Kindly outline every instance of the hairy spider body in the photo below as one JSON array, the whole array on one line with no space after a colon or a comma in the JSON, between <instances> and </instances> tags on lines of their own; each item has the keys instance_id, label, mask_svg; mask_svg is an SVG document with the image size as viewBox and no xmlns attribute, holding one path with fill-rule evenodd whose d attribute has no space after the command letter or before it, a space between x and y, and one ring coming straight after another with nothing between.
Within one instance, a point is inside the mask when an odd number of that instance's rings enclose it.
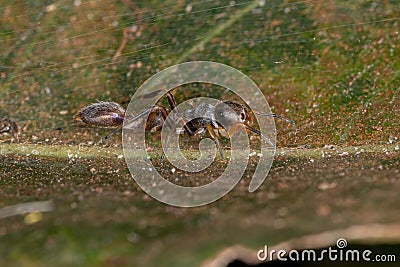
<instances>
[{"instance_id":1,"label":"hairy spider body","mask_svg":"<svg viewBox=\"0 0 400 267\"><path fill-rule=\"evenodd\" d=\"M114 102L100 102L91 104L81 109L74 117L75 120L82 122L91 126L99 127L104 128L113 128L122 126L125 119L125 110L118 104ZM163 106L155 105L149 114L149 117L146 123L146 131L155 132L161 130L164 122L164 118L168 115L167 111ZM139 120L135 123L139 124Z\"/></svg>"},{"instance_id":2,"label":"hairy spider body","mask_svg":"<svg viewBox=\"0 0 400 267\"><path fill-rule=\"evenodd\" d=\"M175 99L171 93L167 91L166 95L172 111L175 109L177 112L172 115L172 119L177 122L181 122L184 130L189 136L198 135L202 135L207 131L215 142L219 150L221 157L224 157L218 139L218 133L224 131L230 136L235 133L242 130L252 132L268 142L271 146L275 146L271 141L258 130L252 127L252 118L249 111L241 104L230 101L221 101L215 105L207 104L202 104L182 112L177 111ZM125 120L129 128L134 128L141 124L148 114L145 126L145 130L149 132L156 132L161 130L167 124L166 120L169 113L166 108L160 105L156 105L141 112L130 118L125 116L125 111L119 104L112 102L99 102L88 106L79 111L74 118L92 126L103 127L121 127ZM257 113L262 116L268 116L280 118L293 124L293 121L287 119L275 114L263 113Z\"/></svg>"},{"instance_id":3,"label":"hairy spider body","mask_svg":"<svg viewBox=\"0 0 400 267\"><path fill-rule=\"evenodd\" d=\"M91 126L107 128L113 128L122 125L125 117L125 110L118 104L114 102L98 102L100 103L95 103L87 106L80 110L74 117L75 120L80 121L87 124Z\"/></svg>"},{"instance_id":4,"label":"hairy spider body","mask_svg":"<svg viewBox=\"0 0 400 267\"><path fill-rule=\"evenodd\" d=\"M200 105L192 109L185 110L182 115L183 118L186 123L186 124L192 132L197 134L200 135L204 133L207 125L211 125L215 129L219 128L219 124L216 122L214 114L214 106L210 104L200 104ZM191 120L187 118L196 118Z\"/></svg>"}]
</instances>

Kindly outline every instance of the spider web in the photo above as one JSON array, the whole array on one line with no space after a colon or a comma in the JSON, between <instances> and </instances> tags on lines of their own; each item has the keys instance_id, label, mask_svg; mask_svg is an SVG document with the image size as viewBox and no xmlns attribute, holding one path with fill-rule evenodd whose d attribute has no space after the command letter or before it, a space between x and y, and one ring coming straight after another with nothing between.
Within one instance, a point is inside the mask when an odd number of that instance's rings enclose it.
<instances>
[{"instance_id":1,"label":"spider web","mask_svg":"<svg viewBox=\"0 0 400 267\"><path fill-rule=\"evenodd\" d=\"M383 142L398 137L399 96L399 6L397 1L343 1L339 0L307 1L260 0L256 1L116 1L104 0L82 1L3 1L0 6L0 40L2 49L0 63L0 92L1 116L9 116L18 121L22 129L22 141L50 140L61 142L77 142L73 140L90 140L89 134L77 133L71 118L80 108L91 102L112 100L126 105L137 88L147 79L162 69L178 63L194 60L216 61L239 69L255 81L267 97L273 111L294 119L298 124L297 135L290 128L280 126L279 144L287 146L296 145L316 145L330 143L359 144L373 142ZM177 97L178 101L189 98L194 91L184 90ZM61 133L54 137L55 129L66 129Z\"/></svg>"}]
</instances>

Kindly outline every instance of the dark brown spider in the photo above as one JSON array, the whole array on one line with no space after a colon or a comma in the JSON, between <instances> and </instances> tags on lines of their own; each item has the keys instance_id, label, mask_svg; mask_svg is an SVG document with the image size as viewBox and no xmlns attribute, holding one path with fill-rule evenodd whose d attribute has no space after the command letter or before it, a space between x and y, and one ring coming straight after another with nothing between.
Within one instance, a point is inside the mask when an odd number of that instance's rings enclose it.
<instances>
[{"instance_id":1,"label":"dark brown spider","mask_svg":"<svg viewBox=\"0 0 400 267\"><path fill-rule=\"evenodd\" d=\"M185 132L190 136L201 135L208 132L215 142L219 150L221 158L223 155L218 138L218 132L224 130L229 137L236 132L243 130L252 132L264 139L272 146L274 146L271 141L258 130L252 127L252 118L249 111L241 104L230 101L221 101L215 105L207 104L201 104L194 108L186 110L181 113L177 112L173 120L181 121ZM152 132L160 131L165 124L166 119L169 113L163 106L156 105L143 111L132 118L125 118L125 111L119 104L112 102L100 102L85 107L76 114L74 118L92 126L99 127L121 127L124 121L128 119L129 127L134 127L140 123L148 115L145 127L145 131ZM176 102L171 92L167 92L166 95L172 111L176 108ZM269 116L279 118L293 124L294 122L276 114L262 113L257 113L262 116ZM190 117L196 117L192 120L189 120ZM105 139L109 139L108 135Z\"/></svg>"}]
</instances>

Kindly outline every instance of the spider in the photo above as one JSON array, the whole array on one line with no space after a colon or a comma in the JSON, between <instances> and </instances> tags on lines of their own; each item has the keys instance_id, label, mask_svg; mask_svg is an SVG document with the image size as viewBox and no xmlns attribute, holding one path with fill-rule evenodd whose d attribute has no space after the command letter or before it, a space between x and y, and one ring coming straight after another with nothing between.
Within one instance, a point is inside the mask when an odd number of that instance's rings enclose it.
<instances>
[{"instance_id":1,"label":"spider","mask_svg":"<svg viewBox=\"0 0 400 267\"><path fill-rule=\"evenodd\" d=\"M172 93L167 91L166 96L170 106L171 110L176 110L173 119L182 123L183 131L190 136L200 136L208 132L216 144L220 155L223 159L223 154L218 137L218 133L225 131L226 135L230 136L239 131L245 130L253 133L265 140L274 147L271 141L258 130L252 127L253 121L249 111L242 105L238 103L230 101L221 101L214 105L204 103L180 113L177 109L176 102ZM145 126L145 131L150 132L156 132L161 130L167 123L166 119L169 114L168 110L164 107L160 105L155 105L143 111L131 118L127 118L125 114L125 110L118 104L114 102L99 102L87 106L81 109L73 118L91 126L99 127L112 128L116 127L118 129L122 126L124 121L127 120L130 126L135 128L134 124L139 122L148 116ZM262 116L268 116L278 118L293 124L294 122L274 113L259 113L256 113ZM104 138L108 140L112 133ZM188 120L189 116L196 119ZM228 128L224 129L223 125Z\"/></svg>"}]
</instances>

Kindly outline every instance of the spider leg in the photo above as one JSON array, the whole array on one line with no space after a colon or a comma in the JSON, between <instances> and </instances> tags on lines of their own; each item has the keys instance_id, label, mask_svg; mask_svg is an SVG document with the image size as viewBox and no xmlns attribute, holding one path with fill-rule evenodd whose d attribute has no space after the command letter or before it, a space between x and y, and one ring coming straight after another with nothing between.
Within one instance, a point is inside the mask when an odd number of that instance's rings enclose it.
<instances>
[{"instance_id":1,"label":"spider leg","mask_svg":"<svg viewBox=\"0 0 400 267\"><path fill-rule=\"evenodd\" d=\"M263 139L273 148L275 148L275 146L270 139L266 136L260 131L248 125L244 124L243 124L246 130L247 130L259 136Z\"/></svg>"},{"instance_id":2,"label":"spider leg","mask_svg":"<svg viewBox=\"0 0 400 267\"><path fill-rule=\"evenodd\" d=\"M100 142L107 142L108 140L109 139L122 128L122 124L121 126L118 126L112 131L105 136L104 136Z\"/></svg>"},{"instance_id":3,"label":"spider leg","mask_svg":"<svg viewBox=\"0 0 400 267\"><path fill-rule=\"evenodd\" d=\"M256 112L258 115L272 117L280 119L289 123L292 125L294 125L295 124L293 120L288 119L280 115L273 113L268 113Z\"/></svg>"},{"instance_id":4,"label":"spider leg","mask_svg":"<svg viewBox=\"0 0 400 267\"><path fill-rule=\"evenodd\" d=\"M206 127L210 135L214 141L217 146L217 147L219 151L219 155L220 153L221 158L224 158L223 152L220 145L218 138L218 137L215 133L213 128L212 125L208 124L207 123Z\"/></svg>"},{"instance_id":5,"label":"spider leg","mask_svg":"<svg viewBox=\"0 0 400 267\"><path fill-rule=\"evenodd\" d=\"M170 136L169 134L166 138L165 145L165 150L168 150L169 148L169 144ZM163 148L162 154L160 158L160 161L163 162L165 158L165 153Z\"/></svg>"},{"instance_id":6,"label":"spider leg","mask_svg":"<svg viewBox=\"0 0 400 267\"><path fill-rule=\"evenodd\" d=\"M131 118L124 118L124 120L126 123L126 127L132 127L134 122L141 118L151 111L153 107L144 110L133 117ZM123 124L120 125L114 128L111 132L101 139L100 143L102 142L106 142L116 133L123 127Z\"/></svg>"},{"instance_id":7,"label":"spider leg","mask_svg":"<svg viewBox=\"0 0 400 267\"><path fill-rule=\"evenodd\" d=\"M176 109L178 115L179 115L179 111L176 106L176 102L174 98L174 97L171 92L167 92L166 95L167 98L170 105L171 109L172 110ZM179 119L181 122L185 131L191 136L193 136L195 134L189 127L185 121L180 115L179 118Z\"/></svg>"},{"instance_id":8,"label":"spider leg","mask_svg":"<svg viewBox=\"0 0 400 267\"><path fill-rule=\"evenodd\" d=\"M163 107L162 106L158 106L158 108L161 113L161 115L164 121L164 123L171 131L172 129L172 128L167 121L168 114L169 114L167 110ZM165 145L165 150L168 150L169 146L170 135L167 135ZM163 162L165 158L165 155L164 150L163 148L162 154L160 158L160 161Z\"/></svg>"},{"instance_id":9,"label":"spider leg","mask_svg":"<svg viewBox=\"0 0 400 267\"><path fill-rule=\"evenodd\" d=\"M125 122L125 128L133 128L134 124L133 123L137 121L139 119L149 114L151 111L155 106L151 106L153 107L147 108L145 109L136 115L130 118L125 118L124 124Z\"/></svg>"}]
</instances>

